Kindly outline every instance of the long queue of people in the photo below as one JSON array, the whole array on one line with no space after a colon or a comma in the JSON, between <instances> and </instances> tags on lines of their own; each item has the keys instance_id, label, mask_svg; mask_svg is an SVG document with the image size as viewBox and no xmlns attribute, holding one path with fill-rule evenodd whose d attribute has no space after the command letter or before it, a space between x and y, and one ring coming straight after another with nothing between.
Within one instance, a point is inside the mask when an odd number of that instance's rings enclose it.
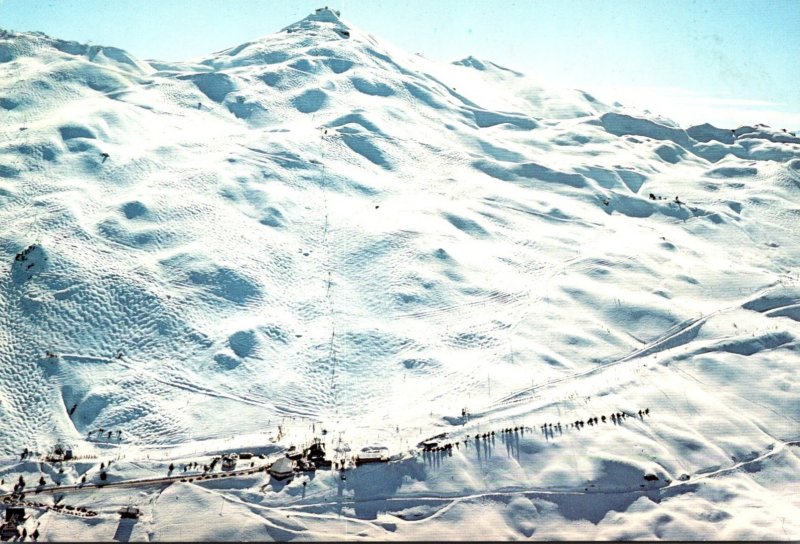
<instances>
[{"instance_id":1,"label":"long queue of people","mask_svg":"<svg viewBox=\"0 0 800 544\"><path fill-rule=\"evenodd\" d=\"M433 452L448 452L451 456L453 447L459 450L461 442L468 447L470 439L476 442L490 440L499 435L523 434L527 431L532 433L533 427L519 426L510 427L469 435L461 441L447 442L443 443L430 441L421 443L423 454ZM594 416L568 423L563 426L560 421L553 423L544 423L538 427L547 437L553 436L555 430L562 433L564 428L573 428L579 430L587 425L594 426L609 422L620 425L625 419L634 417L636 415L621 411L611 413L609 416L603 415L599 417ZM649 407L636 412L640 419L650 415Z\"/></svg>"},{"instance_id":2,"label":"long queue of people","mask_svg":"<svg viewBox=\"0 0 800 544\"><path fill-rule=\"evenodd\" d=\"M625 419L629 417L634 417L633 414L629 414L624 412L613 412L608 418L603 414L599 419L596 417L591 417L585 420L577 420L569 424L569 427L578 429L583 428L586 424L591 425L596 425L610 421L614 423L622 422ZM639 410L637 415L641 418L650 413L649 408L644 409L646 410ZM554 427L551 422L548 427ZM557 425L560 427L560 421ZM547 426L549 424L545 424L543 427Z\"/></svg>"}]
</instances>

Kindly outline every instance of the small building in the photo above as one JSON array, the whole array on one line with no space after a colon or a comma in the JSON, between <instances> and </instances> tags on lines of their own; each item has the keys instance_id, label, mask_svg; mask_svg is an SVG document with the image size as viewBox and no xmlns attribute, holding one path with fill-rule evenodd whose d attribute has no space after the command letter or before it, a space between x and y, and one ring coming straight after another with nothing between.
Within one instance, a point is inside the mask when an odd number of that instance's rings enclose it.
<instances>
[{"instance_id":1,"label":"small building","mask_svg":"<svg viewBox=\"0 0 800 544\"><path fill-rule=\"evenodd\" d=\"M288 452L286 453L286 457L290 459L291 460L296 461L302 458L303 457L303 453L298 450L294 450L296 451Z\"/></svg>"},{"instance_id":2,"label":"small building","mask_svg":"<svg viewBox=\"0 0 800 544\"><path fill-rule=\"evenodd\" d=\"M236 466L239 457L236 453L231 455L222 457L222 464L221 466L222 470L234 470Z\"/></svg>"},{"instance_id":3,"label":"small building","mask_svg":"<svg viewBox=\"0 0 800 544\"><path fill-rule=\"evenodd\" d=\"M355 462L357 466L365 463L388 462L388 448L380 446L368 446L363 448L356 456Z\"/></svg>"},{"instance_id":4,"label":"small building","mask_svg":"<svg viewBox=\"0 0 800 544\"><path fill-rule=\"evenodd\" d=\"M315 9L315 14L320 15L333 14L337 17L341 16L340 10L330 9L326 6L324 7Z\"/></svg>"},{"instance_id":5,"label":"small building","mask_svg":"<svg viewBox=\"0 0 800 544\"><path fill-rule=\"evenodd\" d=\"M430 451L436 448L439 444L437 441L433 440L429 440L429 441L422 442L421 445L423 449L423 451Z\"/></svg>"},{"instance_id":6,"label":"small building","mask_svg":"<svg viewBox=\"0 0 800 544\"><path fill-rule=\"evenodd\" d=\"M140 510L136 507L131 506L127 506L118 511L122 519L138 519L140 515Z\"/></svg>"},{"instance_id":7,"label":"small building","mask_svg":"<svg viewBox=\"0 0 800 544\"><path fill-rule=\"evenodd\" d=\"M305 455L311 460L316 461L325 458L326 453L324 445L320 439L315 438L313 442L309 447L305 449Z\"/></svg>"},{"instance_id":8,"label":"small building","mask_svg":"<svg viewBox=\"0 0 800 544\"><path fill-rule=\"evenodd\" d=\"M280 480L292 477L294 474L294 461L286 457L281 457L270 466L269 471L270 475L275 479Z\"/></svg>"}]
</instances>

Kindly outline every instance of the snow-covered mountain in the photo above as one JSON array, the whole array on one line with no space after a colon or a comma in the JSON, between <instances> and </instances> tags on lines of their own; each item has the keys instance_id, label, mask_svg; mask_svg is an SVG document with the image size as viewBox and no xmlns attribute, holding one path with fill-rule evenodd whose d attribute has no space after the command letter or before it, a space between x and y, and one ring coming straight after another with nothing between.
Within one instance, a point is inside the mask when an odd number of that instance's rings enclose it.
<instances>
[{"instance_id":1,"label":"snow-covered mountain","mask_svg":"<svg viewBox=\"0 0 800 544\"><path fill-rule=\"evenodd\" d=\"M37 510L51 538L110 540L117 525L116 508L133 500L145 510L132 539L339 538L356 531L370 538L799 538L798 488L800 289L800 138L765 127L689 127L600 102L585 92L547 88L528 76L474 57L446 65L398 50L324 9L271 36L183 64L140 60L119 49L67 42L36 33L0 32L0 247L5 265L0 290L0 447L5 451L0 489L9 493L19 474L34 482L45 471L66 485L98 477L100 459L116 458L111 480L166 473L165 465L243 448L275 454L319 436L341 453L385 445L396 462L354 469L346 481L330 471L265 487L264 475L206 483L178 482L162 490L82 491L68 499L101 512L91 523ZM19 455L23 448L44 454L58 442L70 446L83 461L64 465L64 474ZM421 454L416 443L443 432L456 449ZM221 503L228 510L218 525L202 522ZM589 419L621 412L631 416L586 425Z\"/></svg>"}]
</instances>

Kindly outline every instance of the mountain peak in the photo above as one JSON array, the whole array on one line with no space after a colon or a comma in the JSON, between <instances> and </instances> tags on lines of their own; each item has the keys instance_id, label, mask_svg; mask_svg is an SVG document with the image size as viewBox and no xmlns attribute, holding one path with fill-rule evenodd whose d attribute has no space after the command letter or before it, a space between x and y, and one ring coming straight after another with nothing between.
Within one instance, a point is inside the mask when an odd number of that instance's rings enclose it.
<instances>
[{"instance_id":1,"label":"mountain peak","mask_svg":"<svg viewBox=\"0 0 800 544\"><path fill-rule=\"evenodd\" d=\"M501 66L494 62L483 59L479 59L469 55L467 58L457 61L455 61L451 64L470 67L480 71L495 70L501 70L512 74L519 77L523 77L524 74L514 70Z\"/></svg>"},{"instance_id":2,"label":"mountain peak","mask_svg":"<svg viewBox=\"0 0 800 544\"><path fill-rule=\"evenodd\" d=\"M95 64L105 65L128 73L137 74L149 73L153 70L146 62L140 61L124 50L114 47L79 42L72 40L65 40L56 38L39 31L17 32L0 29L0 63L8 63L19 59L35 57L43 58L48 55L51 60L58 58L74 60L76 57Z\"/></svg>"},{"instance_id":3,"label":"mountain peak","mask_svg":"<svg viewBox=\"0 0 800 544\"><path fill-rule=\"evenodd\" d=\"M309 15L306 19L307 20L322 22L339 22L340 11L329 8L326 6L322 8L317 8L313 14Z\"/></svg>"},{"instance_id":4,"label":"mountain peak","mask_svg":"<svg viewBox=\"0 0 800 544\"><path fill-rule=\"evenodd\" d=\"M340 20L340 11L326 7L316 9L314 12L303 19L284 28L283 31L288 32L292 32L317 29L321 26L331 28L349 38L349 27Z\"/></svg>"}]
</instances>

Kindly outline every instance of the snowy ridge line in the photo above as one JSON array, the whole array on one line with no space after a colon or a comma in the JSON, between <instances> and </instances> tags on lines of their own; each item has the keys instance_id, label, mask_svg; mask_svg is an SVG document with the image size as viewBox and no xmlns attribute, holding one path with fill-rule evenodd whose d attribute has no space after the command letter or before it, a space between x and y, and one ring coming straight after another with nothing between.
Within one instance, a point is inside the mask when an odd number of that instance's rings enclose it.
<instances>
[{"instance_id":1,"label":"snowy ridge line","mask_svg":"<svg viewBox=\"0 0 800 544\"><path fill-rule=\"evenodd\" d=\"M511 393L495 401L491 406L495 407L520 402L539 389L547 387L599 372L613 366L634 360L677 347L686 343L680 341L693 332L698 332L700 327L712 317L743 307L748 302L778 288L774 284L750 296L747 301L724 307L706 315L700 317L687 320L670 328L657 339L645 346L619 359L605 363L593 368L571 374ZM674 345L669 345L670 340L679 341Z\"/></svg>"},{"instance_id":2,"label":"snowy ridge line","mask_svg":"<svg viewBox=\"0 0 800 544\"><path fill-rule=\"evenodd\" d=\"M485 197L483 200L494 207L516 211L527 215L531 215L544 218L545 219L569 223L578 224L588 227L601 228L605 225L599 223L566 217L560 217L543 212L526 208L521 208L508 204L502 202L495 198L489 197Z\"/></svg>"},{"instance_id":3,"label":"snowy ridge line","mask_svg":"<svg viewBox=\"0 0 800 544\"><path fill-rule=\"evenodd\" d=\"M582 253L581 255L558 264L554 265L552 272L553 276L567 271L568 269L572 271L595 271L601 266L610 266L613 264L617 264L631 262L640 262L639 256L633 255L625 255L615 256L614 261L602 257L594 256L586 256Z\"/></svg>"},{"instance_id":4,"label":"snowy ridge line","mask_svg":"<svg viewBox=\"0 0 800 544\"><path fill-rule=\"evenodd\" d=\"M370 139L380 140L391 143L408 143L421 145L425 143L415 138L406 138L375 132L371 132L369 135ZM337 130L347 124L343 125L338 125L334 126L326 125L326 127L330 132L326 135L329 139L344 143L343 136L351 136L354 134L348 133L343 133Z\"/></svg>"},{"instance_id":5,"label":"snowy ridge line","mask_svg":"<svg viewBox=\"0 0 800 544\"><path fill-rule=\"evenodd\" d=\"M465 308L478 307L484 306L492 303L505 304L510 304L529 297L530 290L519 293L506 293L498 292L479 299L460 304L456 304L432 309L415 312L393 314L389 316L389 319L412 319L448 313ZM366 315L362 317L370 317Z\"/></svg>"},{"instance_id":6,"label":"snowy ridge line","mask_svg":"<svg viewBox=\"0 0 800 544\"><path fill-rule=\"evenodd\" d=\"M255 158L246 156L237 156L237 160L243 160L255 163L260 165L281 166L291 160L294 162L294 158L299 162L304 162L310 165L314 164L313 160L301 156L289 157L279 152L270 152L248 145L240 143L237 143L237 145L272 160L272 161L261 162Z\"/></svg>"},{"instance_id":7,"label":"snowy ridge line","mask_svg":"<svg viewBox=\"0 0 800 544\"><path fill-rule=\"evenodd\" d=\"M718 477L726 475L732 472L738 471L747 466L769 458L781 452L788 447L796 446L800 446L800 439L793 439L788 441L779 441L777 447L768 448L768 451L752 459L738 462L728 467L724 467L710 472L696 471L694 481ZM671 483L671 487L678 487L682 485L688 485L688 482L679 482Z\"/></svg>"},{"instance_id":8,"label":"snowy ridge line","mask_svg":"<svg viewBox=\"0 0 800 544\"><path fill-rule=\"evenodd\" d=\"M130 362L120 359L114 359L110 361L119 364L133 371L146 373L155 381L164 385L184 390L193 393L222 398L256 406L274 408L268 401L255 398L249 398L239 395L221 392L217 390L173 379L163 378L149 368L144 361L135 361L129 360Z\"/></svg>"}]
</instances>

